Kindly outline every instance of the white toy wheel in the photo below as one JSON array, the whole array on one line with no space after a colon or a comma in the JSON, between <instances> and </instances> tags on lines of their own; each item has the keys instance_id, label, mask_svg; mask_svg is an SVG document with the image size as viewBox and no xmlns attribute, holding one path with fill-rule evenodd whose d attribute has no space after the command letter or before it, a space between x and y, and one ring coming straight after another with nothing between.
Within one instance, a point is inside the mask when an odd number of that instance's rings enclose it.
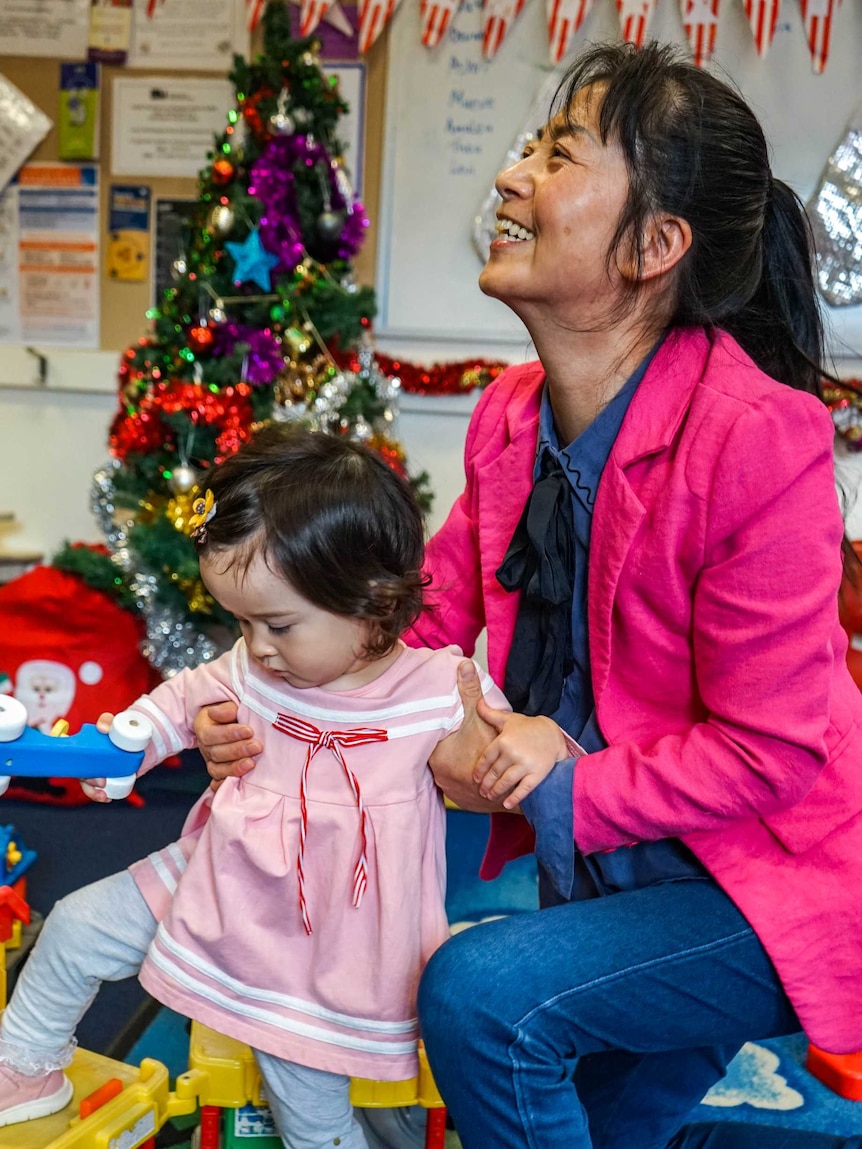
<instances>
[{"instance_id":1,"label":"white toy wheel","mask_svg":"<svg viewBox=\"0 0 862 1149\"><path fill-rule=\"evenodd\" d=\"M18 700L8 695L0 695L0 742L12 742L21 737L27 725L27 711L23 704Z\"/></svg>"},{"instance_id":2,"label":"white toy wheel","mask_svg":"<svg viewBox=\"0 0 862 1149\"><path fill-rule=\"evenodd\" d=\"M146 717L134 711L124 711L114 716L108 735L111 742L120 749L133 752L139 752L145 750L153 735L153 726Z\"/></svg>"},{"instance_id":3,"label":"white toy wheel","mask_svg":"<svg viewBox=\"0 0 862 1149\"><path fill-rule=\"evenodd\" d=\"M134 773L127 776L106 779L105 787L104 788L108 797L113 800L127 798L132 791L137 777Z\"/></svg>"}]
</instances>

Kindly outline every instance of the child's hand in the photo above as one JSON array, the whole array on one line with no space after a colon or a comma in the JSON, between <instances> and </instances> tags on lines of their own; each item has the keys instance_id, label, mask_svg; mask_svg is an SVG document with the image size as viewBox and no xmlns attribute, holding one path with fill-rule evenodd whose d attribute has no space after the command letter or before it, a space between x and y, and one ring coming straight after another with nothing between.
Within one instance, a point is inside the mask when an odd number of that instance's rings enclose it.
<instances>
[{"instance_id":1,"label":"child's hand","mask_svg":"<svg viewBox=\"0 0 862 1149\"><path fill-rule=\"evenodd\" d=\"M80 784L86 796L94 802L107 803L111 801L104 789L106 780L102 779L81 779ZM112 713L105 712L97 718L96 727L102 733L106 735L109 731L114 717Z\"/></svg>"},{"instance_id":2,"label":"child's hand","mask_svg":"<svg viewBox=\"0 0 862 1149\"><path fill-rule=\"evenodd\" d=\"M497 736L476 764L473 777L479 788L480 794L487 798L497 798L506 794L503 805L506 809L513 809L548 775L558 761L565 759L569 753L563 733L559 726L549 718L542 716L531 717L494 709L486 705L481 712L483 719L497 730Z\"/></svg>"}]
</instances>

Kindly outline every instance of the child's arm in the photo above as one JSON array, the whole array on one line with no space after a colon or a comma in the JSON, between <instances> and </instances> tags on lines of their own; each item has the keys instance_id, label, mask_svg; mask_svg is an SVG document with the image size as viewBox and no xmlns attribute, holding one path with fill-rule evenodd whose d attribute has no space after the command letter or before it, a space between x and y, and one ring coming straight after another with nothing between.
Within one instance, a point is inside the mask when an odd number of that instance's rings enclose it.
<instances>
[{"instance_id":1,"label":"child's arm","mask_svg":"<svg viewBox=\"0 0 862 1149\"><path fill-rule=\"evenodd\" d=\"M493 708L483 697L477 708L480 717L497 731L497 736L476 763L473 774L473 779L483 797L494 799L507 795L503 800L504 809L510 810L517 806L551 771L557 762L582 752L552 719L544 716L531 717Z\"/></svg>"},{"instance_id":2,"label":"child's arm","mask_svg":"<svg viewBox=\"0 0 862 1149\"><path fill-rule=\"evenodd\" d=\"M239 673L236 647L213 662L182 671L174 677L158 685L150 694L141 696L130 708L141 712L154 726L154 736L147 750L138 774L146 773L157 764L178 751L195 747L196 741L193 726L194 717L203 706L220 701L238 701L237 684ZM88 797L97 803L110 801L104 790L104 779L83 779L81 785ZM106 713L100 716L96 726L105 733L109 729L113 715Z\"/></svg>"}]
</instances>

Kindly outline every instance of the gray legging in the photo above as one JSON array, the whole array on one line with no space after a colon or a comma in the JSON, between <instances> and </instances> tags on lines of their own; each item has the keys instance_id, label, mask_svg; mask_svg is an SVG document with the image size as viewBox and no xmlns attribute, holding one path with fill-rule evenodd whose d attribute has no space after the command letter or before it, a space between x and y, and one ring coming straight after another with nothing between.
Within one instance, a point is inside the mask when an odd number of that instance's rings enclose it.
<instances>
[{"instance_id":1,"label":"gray legging","mask_svg":"<svg viewBox=\"0 0 862 1149\"><path fill-rule=\"evenodd\" d=\"M0 1061L26 1074L41 1074L68 1065L74 1053L76 1027L94 999L102 982L120 980L137 974L158 926L128 870L76 891L56 904L45 922L34 950L26 961L0 1025ZM342 1149L368 1149L368 1143L349 1102L349 1078L298 1065L255 1051L273 1117L287 1149L324 1149L336 1143Z\"/></svg>"}]
</instances>

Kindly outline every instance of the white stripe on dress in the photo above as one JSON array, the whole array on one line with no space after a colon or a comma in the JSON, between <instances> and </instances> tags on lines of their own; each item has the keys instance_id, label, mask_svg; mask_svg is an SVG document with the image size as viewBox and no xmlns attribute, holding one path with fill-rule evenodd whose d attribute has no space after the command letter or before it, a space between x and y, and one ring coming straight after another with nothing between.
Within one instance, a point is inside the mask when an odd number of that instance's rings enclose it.
<instances>
[{"instance_id":1,"label":"white stripe on dress","mask_svg":"<svg viewBox=\"0 0 862 1149\"><path fill-rule=\"evenodd\" d=\"M390 1034L410 1033L418 1023L418 1018L392 1022L360 1018L327 1009L321 1005L288 995L247 985L234 978L184 946L169 934L161 922L157 932L158 942L172 955L228 989L247 998L299 1012L347 1028Z\"/></svg>"},{"instance_id":2,"label":"white stripe on dress","mask_svg":"<svg viewBox=\"0 0 862 1149\"><path fill-rule=\"evenodd\" d=\"M273 1014L270 1010L255 1007L243 1002L238 1002L209 987L202 987L194 979L178 968L156 948L151 948L148 955L149 960L180 985L196 996L207 1002L214 1003L229 1012L292 1033L328 1044L369 1053L388 1056L402 1056L416 1053L418 1040L393 1043L360 1038L337 1033Z\"/></svg>"}]
</instances>

